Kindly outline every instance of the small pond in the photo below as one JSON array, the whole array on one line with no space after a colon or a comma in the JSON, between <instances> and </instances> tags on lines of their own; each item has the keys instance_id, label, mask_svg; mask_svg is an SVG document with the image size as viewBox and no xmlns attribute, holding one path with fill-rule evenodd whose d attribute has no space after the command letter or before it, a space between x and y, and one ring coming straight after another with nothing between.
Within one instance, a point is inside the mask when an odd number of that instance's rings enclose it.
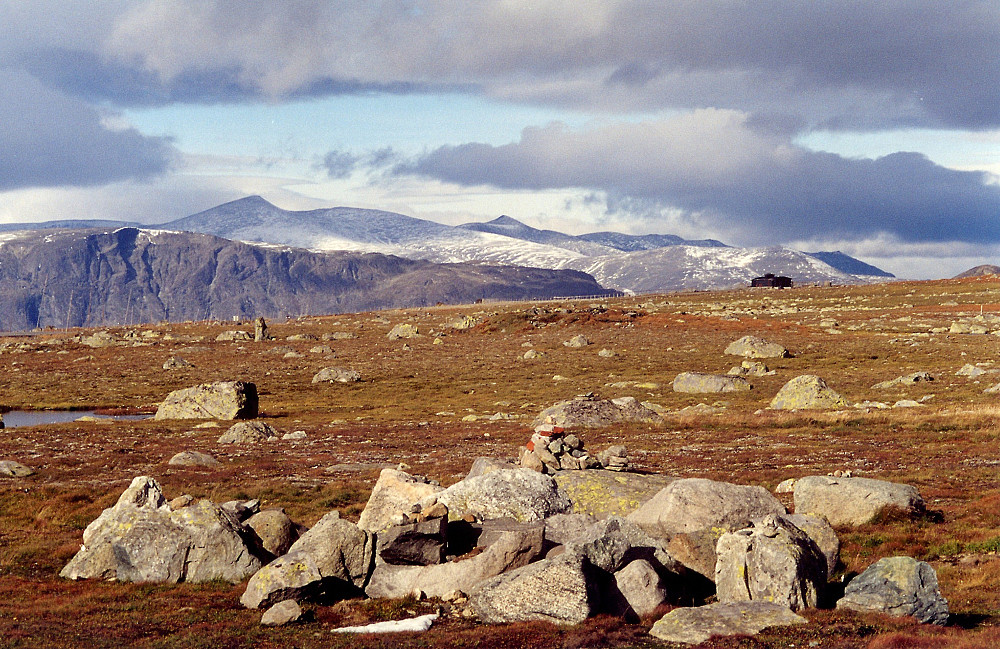
<instances>
[{"instance_id":1,"label":"small pond","mask_svg":"<svg viewBox=\"0 0 1000 649\"><path fill-rule=\"evenodd\" d=\"M146 414L136 415L119 415L113 416L99 415L92 411L62 411L58 410L44 411L14 411L2 413L4 428L10 428L72 422L84 417L92 417L100 419L119 420L142 420L152 417Z\"/></svg>"}]
</instances>

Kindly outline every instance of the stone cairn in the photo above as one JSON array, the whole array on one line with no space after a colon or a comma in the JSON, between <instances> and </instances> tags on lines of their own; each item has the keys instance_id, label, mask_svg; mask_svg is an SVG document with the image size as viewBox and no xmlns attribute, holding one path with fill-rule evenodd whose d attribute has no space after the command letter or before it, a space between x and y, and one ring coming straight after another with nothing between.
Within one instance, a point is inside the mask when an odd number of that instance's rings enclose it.
<instances>
[{"instance_id":1,"label":"stone cairn","mask_svg":"<svg viewBox=\"0 0 1000 649\"><path fill-rule=\"evenodd\" d=\"M562 470L605 469L616 471L625 471L628 467L627 451L625 447L620 445L612 446L592 457L586 449L583 440L573 433L566 434L564 428L550 424L544 424L536 427L528 443L521 449L519 462L522 467L549 474Z\"/></svg>"}]
</instances>

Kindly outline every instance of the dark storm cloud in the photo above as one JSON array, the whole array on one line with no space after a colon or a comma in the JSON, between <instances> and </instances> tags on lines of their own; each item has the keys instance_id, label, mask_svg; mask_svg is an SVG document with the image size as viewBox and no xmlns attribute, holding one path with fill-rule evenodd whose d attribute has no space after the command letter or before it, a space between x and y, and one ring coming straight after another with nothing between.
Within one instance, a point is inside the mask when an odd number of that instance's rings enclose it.
<instances>
[{"instance_id":1,"label":"dark storm cloud","mask_svg":"<svg viewBox=\"0 0 1000 649\"><path fill-rule=\"evenodd\" d=\"M605 191L612 203L623 209L654 213L661 209L681 209L717 232L729 232L732 239L752 243L827 238L857 240L880 234L892 234L901 241L937 241L1000 242L1000 185L990 184L986 173L955 171L936 165L920 154L899 153L876 159L853 159L799 148L779 128L764 128L734 111L705 110L658 122L616 125L575 133L558 124L541 129L527 129L519 142L501 146L474 144L442 147L395 171L401 174L416 174L465 185L489 185L509 189L591 188Z\"/></svg>"},{"instance_id":2,"label":"dark storm cloud","mask_svg":"<svg viewBox=\"0 0 1000 649\"><path fill-rule=\"evenodd\" d=\"M129 179L142 179L167 171L174 153L170 143L161 138L145 137L133 129L121 129L110 126L100 113L90 105L47 88L25 73L0 69L0 85L4 93L4 101L0 103L0 140L3 144L3 154L0 158L0 190L28 187L71 185L79 186L100 184Z\"/></svg>"},{"instance_id":3,"label":"dark storm cloud","mask_svg":"<svg viewBox=\"0 0 1000 649\"><path fill-rule=\"evenodd\" d=\"M222 77L241 92L270 97L358 92L418 92L441 87L481 90L497 97L603 110L717 107L801 115L808 124L848 129L912 124L972 128L1000 126L1000 6L994 0L916 0L887 3L830 2L702 0L698 2L651 0L543 0L521 3L392 0L363 6L326 0L304 0L294 3L237 3L220 0L174 0L127 5L101 45L101 57L147 71L174 96L214 97L204 80ZM94 79L96 85L114 86L106 80Z\"/></svg>"}]
</instances>

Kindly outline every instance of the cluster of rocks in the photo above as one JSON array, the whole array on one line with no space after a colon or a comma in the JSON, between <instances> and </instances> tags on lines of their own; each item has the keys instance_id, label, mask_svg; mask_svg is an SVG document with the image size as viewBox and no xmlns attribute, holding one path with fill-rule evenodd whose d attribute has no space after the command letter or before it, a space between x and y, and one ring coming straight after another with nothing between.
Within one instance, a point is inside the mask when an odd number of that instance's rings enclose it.
<instances>
[{"instance_id":1,"label":"cluster of rocks","mask_svg":"<svg viewBox=\"0 0 1000 649\"><path fill-rule=\"evenodd\" d=\"M344 520L333 510L307 531L276 510L260 512L258 502L213 503L184 496L167 502L154 479L137 477L116 503L85 529L83 547L60 574L68 578L114 578L125 581L249 580L240 602L248 608L269 609L261 622L271 624L297 619L300 602L325 602L348 597L438 597L450 613L496 623L537 620L573 625L600 613L633 620L652 615L663 603L679 606L655 623L650 634L669 641L695 643L715 634L755 633L766 626L805 623L794 611L833 604L828 582L839 561L839 541L829 522L852 526L869 520L887 505L916 515L924 506L914 487L858 478L806 477L794 482L795 515L765 489L701 479L675 479L627 511L598 518L578 511L577 504L552 476L495 462L477 462L477 470L450 487L394 469L383 469L357 524ZM944 624L949 613L930 565L903 556L880 560L848 584L836 607L913 616L922 622ZM603 472L569 472L558 475L597 476ZM713 593L718 603L697 606Z\"/></svg>"},{"instance_id":2,"label":"cluster of rocks","mask_svg":"<svg viewBox=\"0 0 1000 649\"><path fill-rule=\"evenodd\" d=\"M585 444L579 436L572 433L566 434L564 428L550 424L543 424L536 427L530 439L525 446L520 448L519 466L542 473L553 474L562 470L575 470L604 468L614 471L623 471L628 469L627 449L621 445L614 445L592 457L584 448Z\"/></svg>"}]
</instances>

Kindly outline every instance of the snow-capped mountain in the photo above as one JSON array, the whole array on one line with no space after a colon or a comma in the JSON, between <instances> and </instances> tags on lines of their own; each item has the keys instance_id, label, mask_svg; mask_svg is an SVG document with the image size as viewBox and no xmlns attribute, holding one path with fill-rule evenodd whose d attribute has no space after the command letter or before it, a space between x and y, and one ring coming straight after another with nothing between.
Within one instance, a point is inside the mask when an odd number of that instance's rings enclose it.
<instances>
[{"instance_id":1,"label":"snow-capped mountain","mask_svg":"<svg viewBox=\"0 0 1000 649\"><path fill-rule=\"evenodd\" d=\"M453 263L474 261L488 264L554 268L567 261L581 257L581 253L554 246L539 244L496 234L474 231L385 211L343 207L305 211L283 211L257 195L218 206L197 214L156 226L165 229L211 234L232 240L280 244L320 251L336 250L374 252L442 263Z\"/></svg>"},{"instance_id":2,"label":"snow-capped mountain","mask_svg":"<svg viewBox=\"0 0 1000 649\"><path fill-rule=\"evenodd\" d=\"M769 272L790 277L797 283L828 281L842 284L871 282L882 271L841 253L803 253L779 247L750 249L731 247L714 240L688 241L672 235L626 235L618 233L596 233L577 237L553 231L533 228L506 215L486 223L454 227L386 211L342 207L305 211L289 211L278 208L256 195L157 226L163 229L206 233L233 240L293 246L316 251L351 251L374 252L437 262L462 262L583 270L609 288L638 292L723 288L747 285L753 277ZM818 258L825 254L834 266ZM845 268L871 272L845 272Z\"/></svg>"},{"instance_id":3,"label":"snow-capped mountain","mask_svg":"<svg viewBox=\"0 0 1000 649\"><path fill-rule=\"evenodd\" d=\"M613 254L617 246L604 245L578 237L551 230L542 230L531 227L509 216L502 216L484 223L468 223L457 226L464 229L500 235L507 237L561 248L577 252L586 256L595 256Z\"/></svg>"},{"instance_id":4,"label":"snow-capped mountain","mask_svg":"<svg viewBox=\"0 0 1000 649\"><path fill-rule=\"evenodd\" d=\"M828 281L840 284L870 283L884 278L845 273L808 254L781 247L746 248L730 247L671 246L662 248L573 260L562 267L581 270L591 275L603 286L638 293L648 293L699 289L745 287L753 278L769 273L791 277L798 284Z\"/></svg>"}]
</instances>

